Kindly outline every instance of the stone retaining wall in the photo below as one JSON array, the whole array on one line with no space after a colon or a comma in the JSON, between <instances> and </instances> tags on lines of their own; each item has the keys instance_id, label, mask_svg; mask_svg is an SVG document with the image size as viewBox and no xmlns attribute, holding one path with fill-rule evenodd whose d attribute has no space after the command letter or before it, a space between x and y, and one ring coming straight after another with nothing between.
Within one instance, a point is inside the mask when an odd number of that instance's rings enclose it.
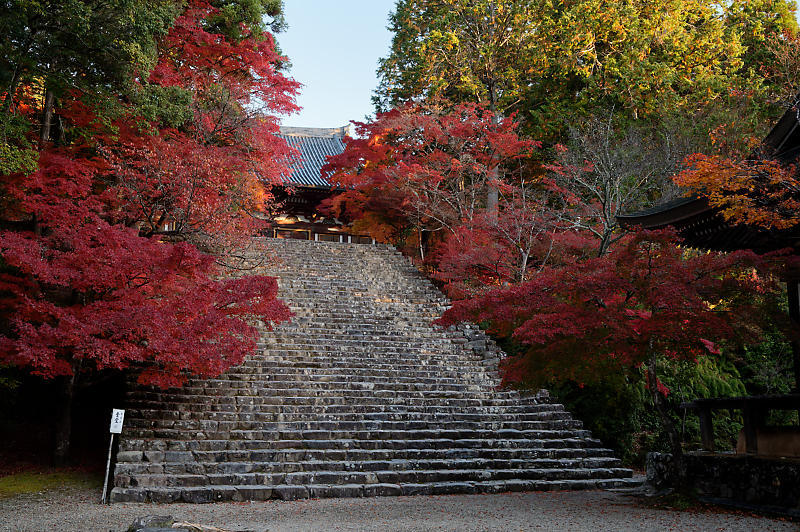
<instances>
[{"instance_id":1,"label":"stone retaining wall","mask_svg":"<svg viewBox=\"0 0 800 532\"><path fill-rule=\"evenodd\" d=\"M744 455L701 453L688 453L684 456L678 472L686 479L686 484L696 489L700 498L712 502L732 504L749 508L771 511L800 516L800 459L770 459ZM672 454L650 453L647 458L647 481L658 490L675 485L675 481L671 468Z\"/></svg>"}]
</instances>

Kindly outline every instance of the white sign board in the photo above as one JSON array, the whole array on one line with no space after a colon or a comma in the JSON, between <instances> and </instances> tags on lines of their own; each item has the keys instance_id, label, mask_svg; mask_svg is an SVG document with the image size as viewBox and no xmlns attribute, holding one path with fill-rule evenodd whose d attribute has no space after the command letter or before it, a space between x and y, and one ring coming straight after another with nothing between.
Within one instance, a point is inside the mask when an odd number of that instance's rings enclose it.
<instances>
[{"instance_id":1,"label":"white sign board","mask_svg":"<svg viewBox=\"0 0 800 532\"><path fill-rule=\"evenodd\" d=\"M121 409L113 409L112 412L110 427L110 432L116 434L120 434L122 431L123 422L124 418L125 410Z\"/></svg>"}]
</instances>

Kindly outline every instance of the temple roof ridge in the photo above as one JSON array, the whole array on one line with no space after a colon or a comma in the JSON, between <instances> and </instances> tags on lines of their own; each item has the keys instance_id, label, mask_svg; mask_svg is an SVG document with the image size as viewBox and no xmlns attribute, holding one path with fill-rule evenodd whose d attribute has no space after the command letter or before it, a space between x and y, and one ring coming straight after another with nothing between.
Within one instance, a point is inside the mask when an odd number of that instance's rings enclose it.
<instances>
[{"instance_id":1,"label":"temple roof ridge","mask_svg":"<svg viewBox=\"0 0 800 532\"><path fill-rule=\"evenodd\" d=\"M301 137L342 138L346 136L351 136L351 124L347 124L340 127L326 128L308 127L280 126L280 134L284 136Z\"/></svg>"}]
</instances>

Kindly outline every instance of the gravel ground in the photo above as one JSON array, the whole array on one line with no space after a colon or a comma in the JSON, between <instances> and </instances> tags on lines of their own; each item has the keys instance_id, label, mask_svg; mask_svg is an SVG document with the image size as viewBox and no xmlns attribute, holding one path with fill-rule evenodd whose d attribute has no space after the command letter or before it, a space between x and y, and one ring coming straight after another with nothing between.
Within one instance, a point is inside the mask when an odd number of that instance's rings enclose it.
<instances>
[{"instance_id":1,"label":"gravel ground","mask_svg":"<svg viewBox=\"0 0 800 532\"><path fill-rule=\"evenodd\" d=\"M103 506L96 502L97 492L85 489L67 488L0 500L0 531L124 531L136 517L147 515L170 515L182 521L211 525L234 531L360 530L403 531L446 530L458 531L507 530L597 531L732 530L739 531L800 530L796 524L785 521L723 513L694 513L642 508L630 496L602 491L513 493L493 495L469 495L307 500L286 502L225 503L205 505L186 505L122 504Z\"/></svg>"}]
</instances>

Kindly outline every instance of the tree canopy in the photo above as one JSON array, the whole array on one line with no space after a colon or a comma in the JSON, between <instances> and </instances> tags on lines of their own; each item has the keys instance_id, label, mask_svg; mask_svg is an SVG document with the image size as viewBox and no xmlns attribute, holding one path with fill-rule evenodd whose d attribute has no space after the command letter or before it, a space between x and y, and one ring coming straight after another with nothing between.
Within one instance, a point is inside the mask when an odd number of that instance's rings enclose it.
<instances>
[{"instance_id":1,"label":"tree canopy","mask_svg":"<svg viewBox=\"0 0 800 532\"><path fill-rule=\"evenodd\" d=\"M2 42L3 178L0 190L0 362L25 367L37 375L65 378L70 397L79 376L109 369L137 368L140 382L166 386L178 384L189 374L218 375L254 349L257 332L253 319L269 324L288 318L289 310L278 298L275 279L261 276L226 278L220 265L227 250L239 245L263 224L257 214L269 207L271 186L285 170L289 148L277 135L277 116L294 111L297 84L281 72L285 59L277 52L271 29L281 26L280 2L255 0L237 2L145 0L43 2L14 0L0 16L0 24L8 37Z\"/></svg>"},{"instance_id":2,"label":"tree canopy","mask_svg":"<svg viewBox=\"0 0 800 532\"><path fill-rule=\"evenodd\" d=\"M394 35L390 54L381 61L375 102L380 111L413 99L443 96L452 100L496 103L502 112L519 111L521 121L533 135L544 140L561 135L566 123L613 109L617 118L653 120L668 112L695 113L735 90L745 90L764 84L764 73L775 60L764 47L767 41L797 29L793 1L721 2L714 0L638 0L634 2L611 0L583 0L568 3L539 0L399 0L389 23Z\"/></svg>"}]
</instances>

